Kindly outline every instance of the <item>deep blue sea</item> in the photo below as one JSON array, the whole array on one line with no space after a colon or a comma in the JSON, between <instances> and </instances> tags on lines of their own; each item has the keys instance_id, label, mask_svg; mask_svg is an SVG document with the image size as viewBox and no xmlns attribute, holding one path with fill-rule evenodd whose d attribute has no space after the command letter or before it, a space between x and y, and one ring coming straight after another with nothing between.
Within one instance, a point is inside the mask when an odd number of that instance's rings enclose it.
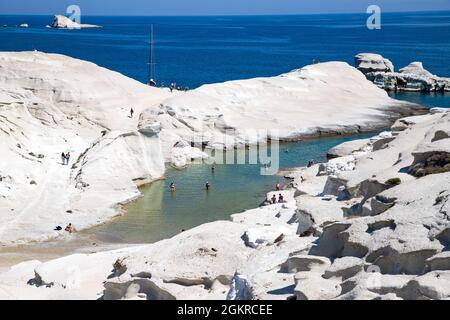
<instances>
[{"instance_id":1,"label":"deep blue sea","mask_svg":"<svg viewBox=\"0 0 450 320\"><path fill-rule=\"evenodd\" d=\"M44 28L54 20L52 16L0 16L0 51L37 50L64 54L93 62L146 83L150 33L150 25L154 23L156 74L156 79L166 85L174 81L183 86L196 87L206 83L222 82L228 80L277 75L311 63L313 59L321 61L340 60L353 64L354 55L361 52L372 52L379 53L390 59L398 69L413 61L423 61L426 68L436 74L450 77L450 12L418 12L412 13L383 13L381 30L368 30L366 26L367 14L300 15L284 16L230 16L198 17L100 17L90 16L82 17L82 22L103 25L102 29L60 30ZM400 97L432 106L450 106L450 96L428 96L409 94ZM30 29L20 29L15 26L25 22L30 25Z\"/></svg>"}]
</instances>

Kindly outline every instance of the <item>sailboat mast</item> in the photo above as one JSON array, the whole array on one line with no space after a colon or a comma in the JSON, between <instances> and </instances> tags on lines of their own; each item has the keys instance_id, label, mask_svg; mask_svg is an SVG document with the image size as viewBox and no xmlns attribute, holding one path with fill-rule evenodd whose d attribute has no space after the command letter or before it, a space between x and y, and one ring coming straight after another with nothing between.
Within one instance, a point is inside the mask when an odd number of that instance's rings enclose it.
<instances>
[{"instance_id":1,"label":"sailboat mast","mask_svg":"<svg viewBox=\"0 0 450 320\"><path fill-rule=\"evenodd\" d=\"M150 52L151 58L151 68L150 79L154 79L153 76L154 76L153 73L154 69L153 71L154 61L153 63L154 46L153 29L153 23L151 26L151 50L150 48L151 54Z\"/></svg>"},{"instance_id":2,"label":"sailboat mast","mask_svg":"<svg viewBox=\"0 0 450 320\"><path fill-rule=\"evenodd\" d=\"M154 66L153 57L153 49L154 45L153 30L153 25L152 23L150 33L151 33L150 46L149 57L149 61L148 80L148 84L153 78L153 64Z\"/></svg>"}]
</instances>

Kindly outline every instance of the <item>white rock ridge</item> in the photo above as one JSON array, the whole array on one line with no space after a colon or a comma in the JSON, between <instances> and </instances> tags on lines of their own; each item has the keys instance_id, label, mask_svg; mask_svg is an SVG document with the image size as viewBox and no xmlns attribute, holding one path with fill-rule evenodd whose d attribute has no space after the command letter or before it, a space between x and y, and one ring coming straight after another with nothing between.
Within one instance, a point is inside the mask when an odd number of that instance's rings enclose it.
<instances>
[{"instance_id":1,"label":"white rock ridge","mask_svg":"<svg viewBox=\"0 0 450 320\"><path fill-rule=\"evenodd\" d=\"M0 152L2 156L0 162L0 244L14 244L58 236L59 232L53 230L57 225L64 227L71 222L78 230L103 222L121 213L117 204L140 196L135 184L160 178L165 170L158 129L152 133L139 127L139 114L151 105L156 104L167 96L168 91L148 87L138 82L90 63L63 56L36 52L8 53L0 53ZM62 165L61 153L71 151L70 165ZM137 112L132 119L129 115L131 106Z\"/></svg>"},{"instance_id":2,"label":"white rock ridge","mask_svg":"<svg viewBox=\"0 0 450 320\"><path fill-rule=\"evenodd\" d=\"M89 24L81 24L71 20L71 19L65 16L61 15L54 15L54 20L51 26L51 27L56 28L72 29L91 28L101 28L101 26Z\"/></svg>"},{"instance_id":3,"label":"white rock ridge","mask_svg":"<svg viewBox=\"0 0 450 320\"><path fill-rule=\"evenodd\" d=\"M272 137L284 140L296 140L304 137L343 133L352 133L386 127L393 119L413 113L412 105L389 98L387 94L365 79L364 75L354 68L343 62L330 62L312 65L275 77L233 81L217 84L206 85L163 101L157 109L145 114L147 118L162 124L161 137L164 145L171 147L181 140L191 143L196 147L206 146L210 148L232 148L236 146L242 146L266 139L267 135L264 130L270 131ZM264 132L260 135L255 134L258 129Z\"/></svg>"}]
</instances>

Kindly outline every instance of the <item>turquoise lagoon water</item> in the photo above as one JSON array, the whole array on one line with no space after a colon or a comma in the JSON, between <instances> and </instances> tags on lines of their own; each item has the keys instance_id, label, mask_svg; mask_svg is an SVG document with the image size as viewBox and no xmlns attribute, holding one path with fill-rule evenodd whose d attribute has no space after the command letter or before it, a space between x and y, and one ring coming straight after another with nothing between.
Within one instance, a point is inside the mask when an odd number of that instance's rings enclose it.
<instances>
[{"instance_id":1,"label":"turquoise lagoon water","mask_svg":"<svg viewBox=\"0 0 450 320\"><path fill-rule=\"evenodd\" d=\"M144 196L126 206L127 214L108 223L84 232L95 237L99 240L106 242L145 243L157 241L177 234L183 229L189 229L206 222L229 219L230 214L257 207L265 198L266 192L273 190L276 183L286 183L283 177L275 175L260 175L260 165L240 164L229 164L217 165L213 174L210 166L205 164L194 164L182 170L168 168L165 179L140 188ZM279 149L280 161L280 168L288 168L306 165L309 160L324 161L326 157L326 152L332 147L340 143L358 138L366 138L375 134L371 134L313 139L300 142L281 144ZM178 188L175 193L170 192L169 185L173 180ZM207 180L211 183L212 188L208 193L204 187Z\"/></svg>"}]
</instances>

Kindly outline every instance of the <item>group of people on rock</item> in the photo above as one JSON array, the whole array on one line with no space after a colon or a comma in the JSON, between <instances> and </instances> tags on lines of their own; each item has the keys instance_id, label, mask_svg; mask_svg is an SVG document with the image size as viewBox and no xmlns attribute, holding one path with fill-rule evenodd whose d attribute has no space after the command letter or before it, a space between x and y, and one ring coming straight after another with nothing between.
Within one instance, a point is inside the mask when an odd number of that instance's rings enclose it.
<instances>
[{"instance_id":1,"label":"group of people on rock","mask_svg":"<svg viewBox=\"0 0 450 320\"><path fill-rule=\"evenodd\" d=\"M277 199L277 197L276 194L273 194L272 198L269 200L266 201L271 204L279 203L283 203L284 201L284 197L280 192ZM282 188L280 183L278 181L277 184L275 186L276 191L281 191Z\"/></svg>"},{"instance_id":2,"label":"group of people on rock","mask_svg":"<svg viewBox=\"0 0 450 320\"><path fill-rule=\"evenodd\" d=\"M63 152L62 151L61 157L62 165L68 165L70 160L71 154L70 156L70 152L65 153Z\"/></svg>"},{"instance_id":3,"label":"group of people on rock","mask_svg":"<svg viewBox=\"0 0 450 320\"><path fill-rule=\"evenodd\" d=\"M72 224L73 223L69 223L65 228L64 231L69 233L73 233L74 232L74 228ZM62 227L61 226L58 226L53 230L57 231L61 231L62 229Z\"/></svg>"},{"instance_id":4,"label":"group of people on rock","mask_svg":"<svg viewBox=\"0 0 450 320\"><path fill-rule=\"evenodd\" d=\"M278 202L279 203L283 203L284 201L284 196L280 193L278 197L278 201L277 202L277 197L276 194L273 195L270 202L273 204L276 204Z\"/></svg>"},{"instance_id":5,"label":"group of people on rock","mask_svg":"<svg viewBox=\"0 0 450 320\"><path fill-rule=\"evenodd\" d=\"M175 82L171 83L171 84L169 88L172 93L174 91L172 90L185 91L189 91L189 87L187 86L183 88L182 86L176 86L178 85Z\"/></svg>"}]
</instances>

